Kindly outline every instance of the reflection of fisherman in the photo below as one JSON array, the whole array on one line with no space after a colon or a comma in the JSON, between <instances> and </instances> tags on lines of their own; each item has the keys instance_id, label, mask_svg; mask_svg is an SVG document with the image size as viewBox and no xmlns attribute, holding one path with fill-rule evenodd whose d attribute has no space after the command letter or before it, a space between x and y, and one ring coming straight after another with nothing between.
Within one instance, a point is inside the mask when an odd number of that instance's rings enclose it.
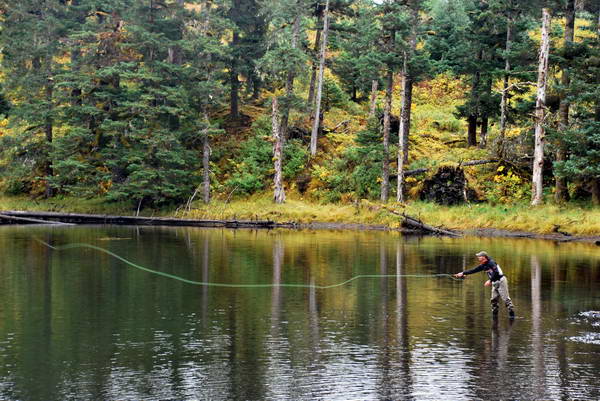
<instances>
[{"instance_id":1,"label":"reflection of fisherman","mask_svg":"<svg viewBox=\"0 0 600 401\"><path fill-rule=\"evenodd\" d=\"M458 278L462 278L463 276L479 272L484 270L488 275L489 279L485 282L484 286L492 286L491 301L492 310L494 319L496 319L498 314L498 302L500 297L503 300L508 310L510 320L515 318L514 308L511 300L509 296L508 286L508 282L500 267L486 252L483 251L476 254L480 264L474 268L453 275Z\"/></svg>"}]
</instances>

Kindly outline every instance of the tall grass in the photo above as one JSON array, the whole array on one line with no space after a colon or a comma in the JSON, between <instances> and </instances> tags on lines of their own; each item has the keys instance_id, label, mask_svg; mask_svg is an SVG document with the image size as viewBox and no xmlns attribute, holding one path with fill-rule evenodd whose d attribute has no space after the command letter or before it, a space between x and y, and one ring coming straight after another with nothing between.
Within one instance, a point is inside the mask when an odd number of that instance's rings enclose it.
<instances>
[{"instance_id":1,"label":"tall grass","mask_svg":"<svg viewBox=\"0 0 600 401\"><path fill-rule=\"evenodd\" d=\"M403 205L391 203L383 207L379 204L367 202L339 204L321 204L307 201L298 196L291 196L285 204L277 205L272 202L270 194L263 193L249 198L234 200L230 202L216 200L207 205L196 201L190 211L185 211L181 208L176 208L157 210L143 210L139 215L150 216L170 216L182 218L227 220L270 220L278 222L291 222L302 223L319 222L385 225L391 228L398 228L401 223L401 218L387 210L399 211L420 219L427 224L458 230L471 230L485 228L492 228L502 230L531 232L543 234L551 233L557 230L575 235L600 235L600 208L584 207L574 204L563 206L548 204L532 208L525 202L508 205L474 204L455 206L443 206L432 203L416 201ZM126 204L106 203L99 200L87 200L72 198L59 198L35 201L24 197L0 197L0 210L24 210L126 215L135 215L136 211Z\"/></svg>"},{"instance_id":2,"label":"tall grass","mask_svg":"<svg viewBox=\"0 0 600 401\"><path fill-rule=\"evenodd\" d=\"M131 206L123 203L113 202L106 202L100 199L89 199L70 197L55 197L51 199L32 199L26 196L2 196L0 199L0 211L6 210L43 211L71 213L102 214L125 215L130 215L135 213Z\"/></svg>"},{"instance_id":3,"label":"tall grass","mask_svg":"<svg viewBox=\"0 0 600 401\"><path fill-rule=\"evenodd\" d=\"M526 202L508 205L477 204L448 207L428 203L416 202L409 205L406 213L423 216L424 220L431 224L438 224L450 228L465 230L483 228L491 228L514 231L522 231L546 234L558 231L565 232L575 235L600 235L600 208L584 208L574 204L563 206L548 204L536 207L532 207Z\"/></svg>"}]
</instances>

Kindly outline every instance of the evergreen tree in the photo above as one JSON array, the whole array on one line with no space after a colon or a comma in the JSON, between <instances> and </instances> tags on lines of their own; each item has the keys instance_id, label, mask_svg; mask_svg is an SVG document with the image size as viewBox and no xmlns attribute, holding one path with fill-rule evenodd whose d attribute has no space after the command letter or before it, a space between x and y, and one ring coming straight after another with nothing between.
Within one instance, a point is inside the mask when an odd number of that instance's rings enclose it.
<instances>
[{"instance_id":1,"label":"evergreen tree","mask_svg":"<svg viewBox=\"0 0 600 401\"><path fill-rule=\"evenodd\" d=\"M458 109L458 115L466 119L468 123L467 142L469 146L477 146L477 127L481 125L481 135L485 140L488 128L489 118L497 114L499 101L492 92L493 75L495 71L502 69L503 60L499 57L499 49L503 48L505 43L504 26L503 21L497 18L497 14L489 2L477 0L450 0L446 2L435 3L432 12L434 19L432 28L435 34L428 42L426 47L433 59L438 71L449 70L458 75L470 77L471 89L467 102Z\"/></svg>"},{"instance_id":2,"label":"evergreen tree","mask_svg":"<svg viewBox=\"0 0 600 401\"><path fill-rule=\"evenodd\" d=\"M239 118L240 85L239 74L245 75L248 86L247 92L252 92L252 98L258 98L262 83L260 78L256 71L256 62L264 55L265 45L266 23L260 11L260 7L256 0L233 0L231 7L228 12L228 17L233 24L231 40L229 44L229 55L228 59L230 94L230 115L234 118Z\"/></svg>"},{"instance_id":3,"label":"evergreen tree","mask_svg":"<svg viewBox=\"0 0 600 401\"><path fill-rule=\"evenodd\" d=\"M62 52L63 40L66 31L63 18L66 6L62 2L49 1L23 0L18 2L1 1L0 6L3 10L2 33L0 38L2 51L2 67L5 78L4 82L5 94L13 106L10 115L11 125L18 133L19 150L6 156L14 158L8 165L8 174L16 180L25 180L29 183L24 189L36 194L53 195L48 181L54 174L50 157L50 148L54 138L57 113L55 76L63 68L57 61Z\"/></svg>"},{"instance_id":4,"label":"evergreen tree","mask_svg":"<svg viewBox=\"0 0 600 401\"><path fill-rule=\"evenodd\" d=\"M367 2L360 5L353 0L330 0L329 8L328 39L330 49L337 49L339 45L337 43L339 37L345 34L348 30L352 28L355 22L355 15L360 12ZM315 95L315 89L319 64L319 56L321 48L321 39L323 35L323 21L326 3L322 1L316 1L312 4L315 35L314 46L309 52L312 66L307 100L311 116L313 114ZM330 70L333 65L329 65Z\"/></svg>"},{"instance_id":5,"label":"evergreen tree","mask_svg":"<svg viewBox=\"0 0 600 401\"><path fill-rule=\"evenodd\" d=\"M559 113L560 122L559 125L559 137L556 138L556 159L558 162L566 160L566 149L563 143L561 133L568 129L569 123L569 119L570 103L567 94L570 84L570 69L567 63L563 63L562 68ZM565 17L564 38L564 48L563 52L566 56L573 45L575 26L575 0L567 0L564 10ZM555 200L558 202L565 202L568 198L568 193L566 181L563 177L555 175Z\"/></svg>"},{"instance_id":6,"label":"evergreen tree","mask_svg":"<svg viewBox=\"0 0 600 401\"><path fill-rule=\"evenodd\" d=\"M62 172L54 181L55 186L64 192L78 194L106 193L108 199L134 201L138 207L181 201L191 194L198 180L199 149L203 152L204 200L208 201L206 152L208 135L215 132L208 118L208 110L218 102L219 86L211 76L218 67L218 59L223 56L219 39L214 33L222 31L218 18L184 10L180 3L152 3L130 7L124 2L115 6L107 16L98 19L86 29L73 34L72 41L84 55L78 60L84 68L71 68L71 72L62 76L66 96L70 96L73 87L84 87L80 103L65 108L64 119L69 129L55 146L56 168ZM210 8L204 8L204 13L211 13Z\"/></svg>"},{"instance_id":7,"label":"evergreen tree","mask_svg":"<svg viewBox=\"0 0 600 401\"><path fill-rule=\"evenodd\" d=\"M373 81L379 81L383 67L382 59L384 55L381 49L381 27L377 15L377 9L368 0L357 3L357 14L354 18L341 21L338 25L338 31L333 31L332 44L339 49L339 54L333 61L331 69L339 78L344 88L350 95L353 101L358 101L358 94L366 95L370 93Z\"/></svg>"},{"instance_id":8,"label":"evergreen tree","mask_svg":"<svg viewBox=\"0 0 600 401\"><path fill-rule=\"evenodd\" d=\"M578 183L592 193L592 200L595 205L600 204L600 40L600 9L593 5L582 15L588 21L590 33L574 43L568 49L568 56L570 60L571 84L568 91L568 99L572 112L570 116L569 125L566 131L560 133L565 146L566 154L566 160L555 160L554 165L556 174L560 177L568 178Z\"/></svg>"}]
</instances>

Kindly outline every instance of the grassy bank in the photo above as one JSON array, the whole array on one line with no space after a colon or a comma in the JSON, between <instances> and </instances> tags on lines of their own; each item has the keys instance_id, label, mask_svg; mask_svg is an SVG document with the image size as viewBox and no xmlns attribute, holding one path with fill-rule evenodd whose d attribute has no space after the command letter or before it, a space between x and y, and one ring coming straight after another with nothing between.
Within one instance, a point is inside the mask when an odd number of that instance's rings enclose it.
<instances>
[{"instance_id":1,"label":"grassy bank","mask_svg":"<svg viewBox=\"0 0 600 401\"><path fill-rule=\"evenodd\" d=\"M490 228L513 231L524 231L542 234L548 234L557 229L575 235L600 235L600 208L587 208L572 204L561 206L548 204L533 208L526 203L507 205L473 204L449 207L423 202L411 202L406 205L390 203L383 209L379 203L363 201L359 204L314 204L301 199L289 199L284 205L275 205L267 194L242 200L234 200L228 203L221 201L214 201L209 205L194 203L192 210L188 212L181 209L143 210L139 215L150 216L171 216L183 218L208 219L271 220L279 222L291 222L306 223L315 222L381 224L394 228L399 226L400 218L385 209L394 210L418 218L431 225L460 230L469 230L481 228ZM21 197L0 197L0 210L28 210L123 215L135 215L136 211L126 204L106 203L96 199L86 200L71 198L56 198L46 201L35 201Z\"/></svg>"}]
</instances>

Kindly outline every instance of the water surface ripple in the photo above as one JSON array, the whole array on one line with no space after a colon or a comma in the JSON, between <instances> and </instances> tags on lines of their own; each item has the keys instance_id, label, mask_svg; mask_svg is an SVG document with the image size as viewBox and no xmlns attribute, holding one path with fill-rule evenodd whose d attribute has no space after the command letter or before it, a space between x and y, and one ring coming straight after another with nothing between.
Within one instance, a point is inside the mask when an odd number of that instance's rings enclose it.
<instances>
[{"instance_id":1,"label":"water surface ripple","mask_svg":"<svg viewBox=\"0 0 600 401\"><path fill-rule=\"evenodd\" d=\"M475 400L600 399L600 296L600 248L585 244L567 244L518 239L400 237L397 233L269 231L152 227L79 226L73 227L0 227L1 274L0 297L0 400L56 400L79 399L128 400ZM475 253L485 249L504 267L518 318L511 324L503 307L496 323L491 318L488 289L482 272L459 282L443 276L475 266ZM136 264L167 274L163 277L128 266L123 261L93 249L50 249L35 239L57 246L81 242L101 247ZM191 285L168 277L177 276L194 282L259 283L271 285L263 288L221 288ZM359 275L369 275L334 288L318 287L342 282ZM302 283L307 287L282 287L287 283Z\"/></svg>"}]
</instances>

